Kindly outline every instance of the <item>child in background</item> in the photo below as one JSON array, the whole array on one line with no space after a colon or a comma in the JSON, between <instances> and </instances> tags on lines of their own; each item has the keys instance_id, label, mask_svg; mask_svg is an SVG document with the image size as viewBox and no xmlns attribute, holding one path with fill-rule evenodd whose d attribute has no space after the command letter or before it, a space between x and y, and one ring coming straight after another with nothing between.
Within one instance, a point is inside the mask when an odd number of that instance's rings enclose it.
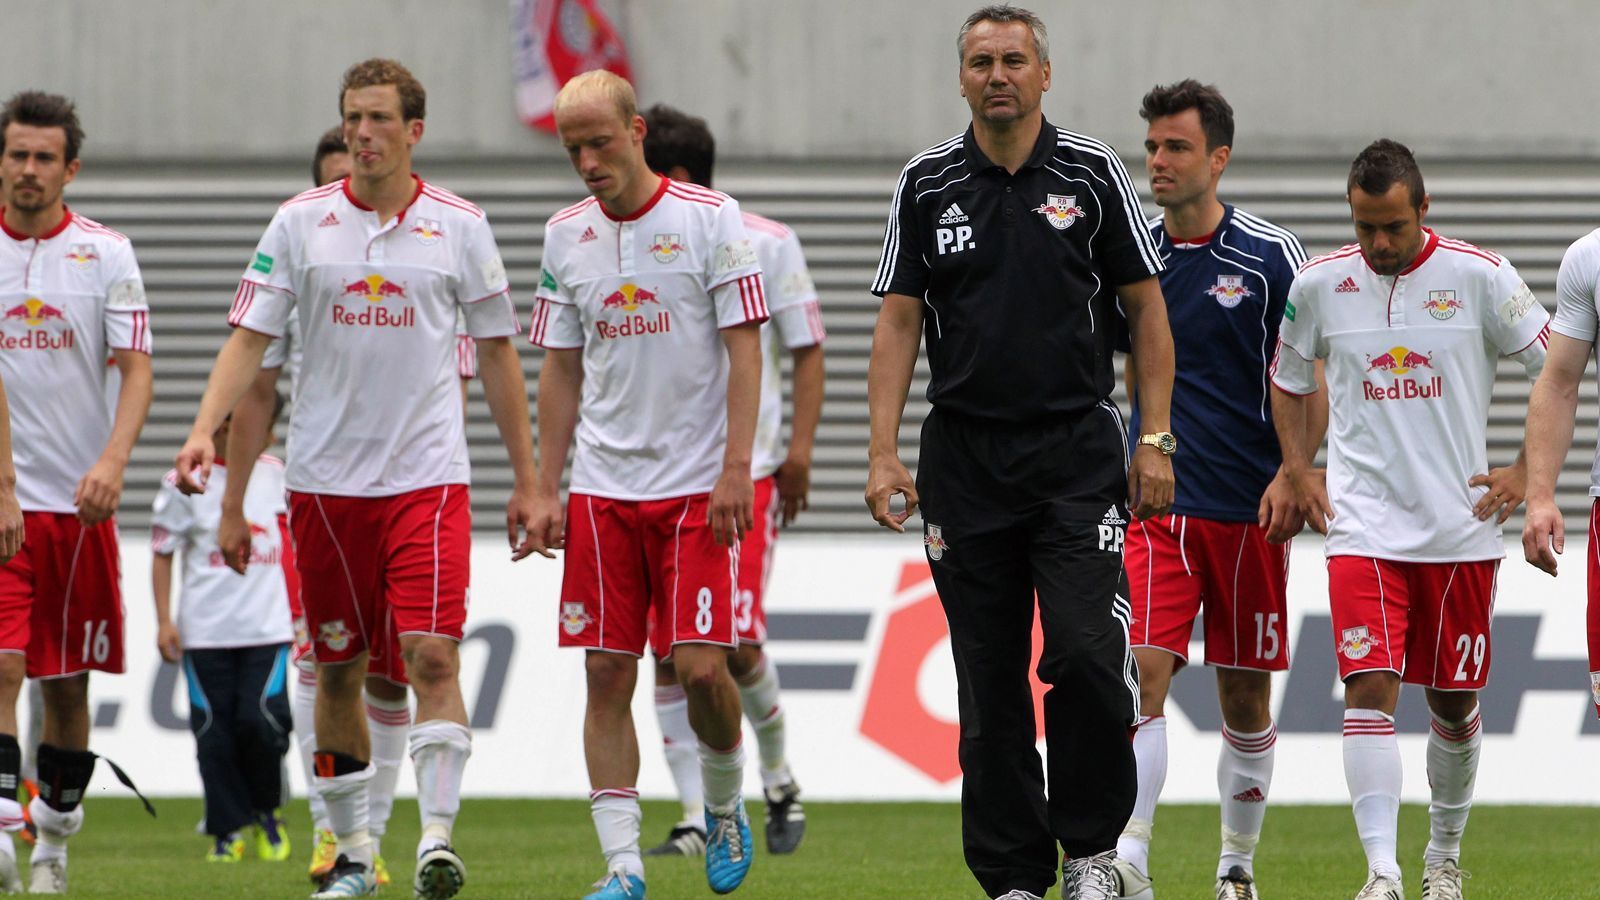
<instances>
[{"instance_id":1,"label":"child in background","mask_svg":"<svg viewBox=\"0 0 1600 900\"><path fill-rule=\"evenodd\" d=\"M291 845L276 810L283 798L283 758L290 745L291 717L287 685L290 643L294 635L284 573L290 565L283 461L264 454L258 460L246 491L243 513L250 524L252 564L242 576L228 568L215 541L227 468L219 457L206 493L187 497L176 488L176 472L168 472L152 506L153 585L158 625L157 647L165 661L183 664L190 698L190 718L204 790L206 832L215 840L207 860L232 863L244 857L246 828L255 830L258 855L264 860L287 860ZM176 622L169 610L174 554L183 553L181 602ZM218 447L226 446L226 421L215 435ZM273 421L284 404L279 395Z\"/></svg>"}]
</instances>

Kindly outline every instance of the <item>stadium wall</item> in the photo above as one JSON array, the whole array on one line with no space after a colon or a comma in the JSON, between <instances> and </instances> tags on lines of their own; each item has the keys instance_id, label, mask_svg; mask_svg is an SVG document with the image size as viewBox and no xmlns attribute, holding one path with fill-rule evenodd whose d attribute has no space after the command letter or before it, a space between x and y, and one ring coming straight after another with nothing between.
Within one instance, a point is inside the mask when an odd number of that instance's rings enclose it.
<instances>
[{"instance_id":1,"label":"stadium wall","mask_svg":"<svg viewBox=\"0 0 1600 900\"><path fill-rule=\"evenodd\" d=\"M1333 4L1248 0L1196 3L1033 0L1052 32L1054 87L1045 100L1047 116L1128 149L1143 138L1133 111L1149 85L1192 75L1219 83L1238 110L1250 153L1347 155L1381 132L1406 140L1427 154L1456 156L1587 155L1600 150L1600 124L1587 111L1600 68L1591 40L1592 5L1584 0L1385 0ZM65 91L79 99L90 134L89 152L102 159L301 158L306 140L335 121L338 75L352 61L378 54L407 60L430 89L430 145L452 155L558 157L554 139L527 131L513 115L508 0L275 0L269 4L234 0L6 0L7 30L28 36L0 54L0 84ZM806 0L601 0L627 42L643 99L684 104L708 116L727 155L749 158L882 157L901 159L966 124L965 106L957 95L953 32L979 0Z\"/></svg>"},{"instance_id":2,"label":"stadium wall","mask_svg":"<svg viewBox=\"0 0 1600 900\"><path fill-rule=\"evenodd\" d=\"M771 590L769 651L784 683L792 764L810 798L957 800L955 681L945 624L916 536L899 537L785 539L778 552ZM471 795L583 797L587 789L580 739L585 695L581 653L556 649L560 564L537 558L511 565L503 540L480 538L474 545L472 606L462 676L476 739L464 789ZM1584 552L1581 541L1571 541L1555 582L1525 564L1514 541L1500 575L1490 687L1483 695L1485 740L1476 796L1482 803L1600 803L1600 722L1593 713L1584 658ZM92 682L93 748L120 762L146 791L173 796L199 793L179 670L157 665L150 603L148 543L131 539L123 545L130 670L121 677L96 676ZM1279 738L1273 802L1346 802L1340 736L1342 711L1327 615L1326 573L1320 540L1300 538L1293 547L1286 646L1295 665L1273 685ZM1171 802L1213 802L1220 722L1211 674L1196 664L1181 671L1166 709L1174 758L1162 799ZM1398 715L1409 802L1428 799L1423 771L1428 721L1419 690L1407 688ZM668 796L670 791L646 672L633 709L644 760L639 786L647 795ZM114 794L123 790L104 772L92 790ZM1241 640L1254 640L1253 623L1241 623ZM752 763L748 790L760 789ZM407 773L401 790L415 790Z\"/></svg>"}]
</instances>

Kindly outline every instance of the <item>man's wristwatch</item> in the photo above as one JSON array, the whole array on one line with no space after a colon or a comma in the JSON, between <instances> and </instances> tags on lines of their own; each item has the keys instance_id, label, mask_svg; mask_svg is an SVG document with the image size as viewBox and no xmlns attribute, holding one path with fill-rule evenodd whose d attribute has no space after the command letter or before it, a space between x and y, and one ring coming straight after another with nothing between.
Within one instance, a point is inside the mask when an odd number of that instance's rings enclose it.
<instances>
[{"instance_id":1,"label":"man's wristwatch","mask_svg":"<svg viewBox=\"0 0 1600 900\"><path fill-rule=\"evenodd\" d=\"M1149 445L1153 446L1166 456L1172 456L1177 448L1177 441L1172 433L1163 431L1154 433L1141 435L1138 440L1138 445Z\"/></svg>"}]
</instances>

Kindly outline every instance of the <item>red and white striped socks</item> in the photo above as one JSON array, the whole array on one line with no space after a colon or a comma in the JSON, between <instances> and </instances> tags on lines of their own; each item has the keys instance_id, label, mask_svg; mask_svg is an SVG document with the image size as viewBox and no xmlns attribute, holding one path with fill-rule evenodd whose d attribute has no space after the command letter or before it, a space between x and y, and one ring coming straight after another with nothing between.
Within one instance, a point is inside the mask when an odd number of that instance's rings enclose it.
<instances>
[{"instance_id":1,"label":"red and white striped socks","mask_svg":"<svg viewBox=\"0 0 1600 900\"><path fill-rule=\"evenodd\" d=\"M407 738L410 727L410 712L407 698L390 701L365 692L365 700L372 758L375 774L369 785L369 829L375 844L374 853L381 856L381 843L392 809L401 768L407 753Z\"/></svg>"},{"instance_id":2,"label":"red and white striped socks","mask_svg":"<svg viewBox=\"0 0 1600 900\"><path fill-rule=\"evenodd\" d=\"M590 793L591 812L608 872L620 866L629 874L644 879L644 869L639 844L642 816L636 788L596 789Z\"/></svg>"},{"instance_id":3,"label":"red and white striped socks","mask_svg":"<svg viewBox=\"0 0 1600 900\"><path fill-rule=\"evenodd\" d=\"M1253 875L1253 856L1261 833L1274 766L1276 735L1275 725L1269 723L1267 729L1257 732L1242 732L1223 726L1223 743L1218 761L1217 780L1221 805L1221 850L1218 866L1218 877L1226 875L1232 866L1239 866Z\"/></svg>"},{"instance_id":4,"label":"red and white striped socks","mask_svg":"<svg viewBox=\"0 0 1600 900\"><path fill-rule=\"evenodd\" d=\"M1461 840L1471 807L1482 741L1480 711L1476 704L1464 721L1450 722L1433 715L1427 750L1427 772L1431 788L1430 817L1430 839L1425 852L1425 864L1434 865L1448 860L1459 861Z\"/></svg>"},{"instance_id":5,"label":"red and white striped socks","mask_svg":"<svg viewBox=\"0 0 1600 900\"><path fill-rule=\"evenodd\" d=\"M764 787L775 787L792 780L785 754L785 725L784 712L779 701L780 687L776 669L764 653L756 667L736 682L740 693L743 710L753 727L756 734L762 779Z\"/></svg>"},{"instance_id":6,"label":"red and white striped socks","mask_svg":"<svg viewBox=\"0 0 1600 900\"><path fill-rule=\"evenodd\" d=\"M1153 832L1153 821L1158 801L1166 779L1168 766L1168 749L1166 720L1164 716L1142 718L1136 725L1133 740L1133 747L1136 760L1136 797L1133 812L1117 843L1117 855L1143 873L1148 873L1148 854Z\"/></svg>"},{"instance_id":7,"label":"red and white striped socks","mask_svg":"<svg viewBox=\"0 0 1600 900\"><path fill-rule=\"evenodd\" d=\"M1395 734L1393 717L1375 709L1346 709L1344 715L1343 746L1344 769L1359 837L1367 855L1370 874L1400 879L1400 870L1396 856L1399 805L1403 774L1398 742Z\"/></svg>"},{"instance_id":8,"label":"red and white striped socks","mask_svg":"<svg viewBox=\"0 0 1600 900\"><path fill-rule=\"evenodd\" d=\"M704 828L703 790L697 737L689 720L686 693L680 685L674 683L669 685L658 685L655 689L655 709L663 737L665 759L677 790L683 812L682 824Z\"/></svg>"}]
</instances>

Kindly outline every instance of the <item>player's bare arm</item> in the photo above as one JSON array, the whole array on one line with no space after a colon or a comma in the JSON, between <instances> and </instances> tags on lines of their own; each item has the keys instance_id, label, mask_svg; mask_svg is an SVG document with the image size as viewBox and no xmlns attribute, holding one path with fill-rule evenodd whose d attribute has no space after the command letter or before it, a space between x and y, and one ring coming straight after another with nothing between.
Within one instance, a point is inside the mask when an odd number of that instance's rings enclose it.
<instances>
[{"instance_id":1,"label":"player's bare arm","mask_svg":"<svg viewBox=\"0 0 1600 900\"><path fill-rule=\"evenodd\" d=\"M551 552L564 546L564 512L559 495L560 481L578 418L583 378L582 349L548 349L545 353L537 384L538 464L534 513L528 531L535 551L548 558L554 558Z\"/></svg>"},{"instance_id":2,"label":"player's bare arm","mask_svg":"<svg viewBox=\"0 0 1600 900\"><path fill-rule=\"evenodd\" d=\"M1335 516L1326 491L1326 469L1315 468L1304 452L1309 440L1308 422L1314 394L1327 394L1326 388L1322 385L1311 395L1295 395L1274 385L1271 395L1272 411L1283 459L1281 473L1294 488L1298 503L1309 526L1319 534L1327 535L1328 522ZM1284 352L1294 352L1285 348Z\"/></svg>"},{"instance_id":3,"label":"player's bare arm","mask_svg":"<svg viewBox=\"0 0 1600 900\"><path fill-rule=\"evenodd\" d=\"M122 378L111 435L100 457L78 484L74 499L80 521L87 525L93 525L108 519L115 513L120 502L123 485L123 474L147 416L153 396L153 378L149 354L140 351L119 349L112 351Z\"/></svg>"},{"instance_id":4,"label":"player's bare arm","mask_svg":"<svg viewBox=\"0 0 1600 900\"><path fill-rule=\"evenodd\" d=\"M507 533L514 561L525 558L536 550L533 525L536 513L535 495L538 479L534 460L526 385L517 352L509 337L482 339L478 341L479 366L487 401L508 454L514 479L506 515Z\"/></svg>"},{"instance_id":5,"label":"player's bare arm","mask_svg":"<svg viewBox=\"0 0 1600 900\"><path fill-rule=\"evenodd\" d=\"M217 536L217 542L227 566L242 575L248 566L251 548L251 536L243 510L246 490L258 456L267 445L272 413L276 400L276 384L282 369L275 367L258 371L246 393L232 411L224 456L232 474L225 484Z\"/></svg>"},{"instance_id":6,"label":"player's bare arm","mask_svg":"<svg viewBox=\"0 0 1600 900\"><path fill-rule=\"evenodd\" d=\"M820 419L824 390L825 375L822 346L818 344L791 350L793 369L791 435L786 458L776 473L776 485L782 504L782 523L786 526L793 522L800 511L808 509L808 498L815 436Z\"/></svg>"},{"instance_id":7,"label":"player's bare arm","mask_svg":"<svg viewBox=\"0 0 1600 900\"><path fill-rule=\"evenodd\" d=\"M241 327L234 329L218 354L188 439L176 458L177 486L185 494L197 494L204 491L216 453L211 435L243 396L258 372L266 349L273 338L269 335Z\"/></svg>"},{"instance_id":8,"label":"player's bare arm","mask_svg":"<svg viewBox=\"0 0 1600 900\"><path fill-rule=\"evenodd\" d=\"M156 641L159 654L166 663L175 663L181 662L182 648L180 633L171 616L170 598L174 564L174 554L154 553L152 559L152 586L158 631Z\"/></svg>"},{"instance_id":9,"label":"player's bare arm","mask_svg":"<svg viewBox=\"0 0 1600 900\"><path fill-rule=\"evenodd\" d=\"M754 488L751 476L752 452L759 402L761 361L759 322L747 322L721 330L721 335L729 360L727 391L727 431L722 472L711 493L708 514L714 537L720 545L733 546L753 527Z\"/></svg>"},{"instance_id":10,"label":"player's bare arm","mask_svg":"<svg viewBox=\"0 0 1600 900\"><path fill-rule=\"evenodd\" d=\"M1258 525L1266 530L1266 538L1270 543L1281 544L1291 539L1302 530L1306 522L1305 511L1301 508L1294 484L1280 464L1279 470L1263 495L1258 511ZM1315 375L1319 390L1307 398L1307 424L1305 430L1304 458L1308 465L1314 465L1316 455L1325 435L1328 422L1328 406L1324 362L1318 359L1315 364Z\"/></svg>"},{"instance_id":11,"label":"player's bare arm","mask_svg":"<svg viewBox=\"0 0 1600 900\"><path fill-rule=\"evenodd\" d=\"M1127 315L1131 342L1130 362L1136 371L1141 429L1147 433L1170 432L1170 401L1175 369L1174 349L1158 278L1152 277L1116 288ZM1154 446L1142 444L1134 449L1128 475L1128 504L1134 515L1140 519L1166 515L1174 499L1174 476L1170 458Z\"/></svg>"},{"instance_id":12,"label":"player's bare arm","mask_svg":"<svg viewBox=\"0 0 1600 900\"><path fill-rule=\"evenodd\" d=\"M25 534L22 514L16 495L16 474L12 452L9 406L3 385L0 385L0 564L8 561L20 551Z\"/></svg>"},{"instance_id":13,"label":"player's bare arm","mask_svg":"<svg viewBox=\"0 0 1600 900\"><path fill-rule=\"evenodd\" d=\"M1527 510L1522 540L1526 561L1553 576L1557 574L1557 556L1564 551L1564 520L1554 498L1557 477L1573 439L1579 385L1595 344L1552 331L1545 365L1531 391L1522 456L1526 465L1526 494Z\"/></svg>"},{"instance_id":14,"label":"player's bare arm","mask_svg":"<svg viewBox=\"0 0 1600 900\"><path fill-rule=\"evenodd\" d=\"M897 532L905 532L904 523L917 510L918 498L914 481L899 457L898 435L921 341L923 323L922 300L910 296L890 293L883 297L870 354L868 380L869 426L869 470L865 499L873 519L883 526ZM892 511L891 500L897 494L904 498L904 508L899 512Z\"/></svg>"}]
</instances>

